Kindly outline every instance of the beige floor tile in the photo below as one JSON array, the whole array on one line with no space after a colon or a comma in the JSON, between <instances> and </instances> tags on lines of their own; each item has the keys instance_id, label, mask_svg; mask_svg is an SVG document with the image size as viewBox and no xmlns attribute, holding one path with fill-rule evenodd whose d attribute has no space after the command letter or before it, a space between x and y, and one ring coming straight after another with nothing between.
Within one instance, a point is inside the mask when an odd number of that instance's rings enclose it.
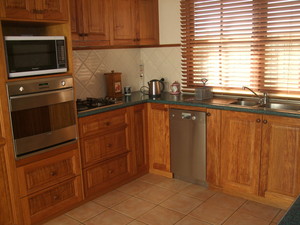
<instances>
[{"instance_id":1,"label":"beige floor tile","mask_svg":"<svg viewBox=\"0 0 300 225\"><path fill-rule=\"evenodd\" d=\"M149 174L151 173L147 174L139 178L139 180L153 184L158 184L165 181L172 179L170 178L164 177L159 175L153 174Z\"/></svg>"},{"instance_id":2,"label":"beige floor tile","mask_svg":"<svg viewBox=\"0 0 300 225\"><path fill-rule=\"evenodd\" d=\"M210 225L210 224L199 220L190 216L187 216L185 217L177 223L175 224L178 225Z\"/></svg>"},{"instance_id":3,"label":"beige floor tile","mask_svg":"<svg viewBox=\"0 0 300 225\"><path fill-rule=\"evenodd\" d=\"M280 210L277 208L276 208L258 203L250 201L248 201L237 211L240 212L241 212L249 214L266 220L270 222L274 219L279 212Z\"/></svg>"},{"instance_id":4,"label":"beige floor tile","mask_svg":"<svg viewBox=\"0 0 300 225\"><path fill-rule=\"evenodd\" d=\"M204 201L213 196L216 192L208 189L199 185L198 185L193 184L189 185L182 190L181 189L180 193L185 194L191 196L192 196L201 200Z\"/></svg>"},{"instance_id":5,"label":"beige floor tile","mask_svg":"<svg viewBox=\"0 0 300 225\"><path fill-rule=\"evenodd\" d=\"M146 225L146 224L136 220L133 221L127 225Z\"/></svg>"},{"instance_id":6,"label":"beige floor tile","mask_svg":"<svg viewBox=\"0 0 300 225\"><path fill-rule=\"evenodd\" d=\"M125 185L124 185L117 189L118 190L127 194L134 195L136 195L145 190L153 186L154 185L140 180L136 180L136 181L131 182Z\"/></svg>"},{"instance_id":7,"label":"beige floor tile","mask_svg":"<svg viewBox=\"0 0 300 225\"><path fill-rule=\"evenodd\" d=\"M132 197L117 205L111 208L121 213L129 216L133 218L136 218L141 215L145 213L156 206L156 205L147 201L133 197Z\"/></svg>"},{"instance_id":8,"label":"beige floor tile","mask_svg":"<svg viewBox=\"0 0 300 225\"><path fill-rule=\"evenodd\" d=\"M190 212L202 203L204 203L203 202L197 199L184 195L180 194L176 194L160 204L162 206L170 209L184 214L188 214Z\"/></svg>"},{"instance_id":9,"label":"beige floor tile","mask_svg":"<svg viewBox=\"0 0 300 225\"><path fill-rule=\"evenodd\" d=\"M86 225L124 225L130 223L133 219L117 212L113 210L109 209L104 212L89 220L84 223Z\"/></svg>"},{"instance_id":10,"label":"beige floor tile","mask_svg":"<svg viewBox=\"0 0 300 225\"><path fill-rule=\"evenodd\" d=\"M272 222L275 223L279 223L282 218L283 218L287 211L285 210L280 210L280 211L273 220Z\"/></svg>"},{"instance_id":11,"label":"beige floor tile","mask_svg":"<svg viewBox=\"0 0 300 225\"><path fill-rule=\"evenodd\" d=\"M246 201L245 199L240 198L236 197L221 193L217 193L206 201L206 203L208 203L216 205L219 207L222 207L236 210L237 209L243 205Z\"/></svg>"},{"instance_id":12,"label":"beige floor tile","mask_svg":"<svg viewBox=\"0 0 300 225\"><path fill-rule=\"evenodd\" d=\"M63 216L60 216L50 221L43 224L44 225L82 225L82 223L80 223L80 222L73 219L65 215L61 215Z\"/></svg>"},{"instance_id":13,"label":"beige floor tile","mask_svg":"<svg viewBox=\"0 0 300 225\"><path fill-rule=\"evenodd\" d=\"M158 206L156 207L145 214L139 217L138 220L145 223L149 225L172 225L174 224L184 217L184 215L180 213L176 212L160 206Z\"/></svg>"},{"instance_id":14,"label":"beige floor tile","mask_svg":"<svg viewBox=\"0 0 300 225\"><path fill-rule=\"evenodd\" d=\"M180 191L189 185L191 184L177 179L168 179L168 180L158 183L157 185L164 188L174 191Z\"/></svg>"},{"instance_id":15,"label":"beige floor tile","mask_svg":"<svg viewBox=\"0 0 300 225\"><path fill-rule=\"evenodd\" d=\"M148 201L150 201L156 204L158 204L167 199L173 195L175 194L175 192L156 186L152 186L154 187L151 187L138 194L137 197L144 199Z\"/></svg>"},{"instance_id":16,"label":"beige floor tile","mask_svg":"<svg viewBox=\"0 0 300 225\"><path fill-rule=\"evenodd\" d=\"M93 200L95 202L102 205L103 206L107 207L111 207L122 202L131 197L130 195L126 194L116 190L115 190L108 193Z\"/></svg>"},{"instance_id":17,"label":"beige floor tile","mask_svg":"<svg viewBox=\"0 0 300 225\"><path fill-rule=\"evenodd\" d=\"M193 216L202 221L204 221L213 224L221 224L229 218L235 211L234 209L230 208L223 207L219 207L218 205L205 202L202 204L190 213L189 215Z\"/></svg>"},{"instance_id":18,"label":"beige floor tile","mask_svg":"<svg viewBox=\"0 0 300 225\"><path fill-rule=\"evenodd\" d=\"M73 218L82 222L83 222L89 219L106 210L107 208L95 203L91 201L87 203L86 203L83 205L70 211L67 213L65 214Z\"/></svg>"},{"instance_id":19,"label":"beige floor tile","mask_svg":"<svg viewBox=\"0 0 300 225\"><path fill-rule=\"evenodd\" d=\"M224 224L225 225L269 225L270 223L269 221L262 219L246 213L241 212L237 212L227 220Z\"/></svg>"}]
</instances>

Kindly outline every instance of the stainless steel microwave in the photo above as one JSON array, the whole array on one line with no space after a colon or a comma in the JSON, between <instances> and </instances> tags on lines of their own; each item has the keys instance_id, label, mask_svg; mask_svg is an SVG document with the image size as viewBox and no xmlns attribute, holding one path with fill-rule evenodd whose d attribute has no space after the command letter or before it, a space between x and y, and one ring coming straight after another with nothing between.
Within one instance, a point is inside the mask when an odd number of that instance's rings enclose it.
<instances>
[{"instance_id":1,"label":"stainless steel microwave","mask_svg":"<svg viewBox=\"0 0 300 225\"><path fill-rule=\"evenodd\" d=\"M6 59L8 71L8 77L12 78L43 75L50 74L54 74L67 72L67 66L66 45L64 36L5 36L5 43Z\"/></svg>"}]
</instances>

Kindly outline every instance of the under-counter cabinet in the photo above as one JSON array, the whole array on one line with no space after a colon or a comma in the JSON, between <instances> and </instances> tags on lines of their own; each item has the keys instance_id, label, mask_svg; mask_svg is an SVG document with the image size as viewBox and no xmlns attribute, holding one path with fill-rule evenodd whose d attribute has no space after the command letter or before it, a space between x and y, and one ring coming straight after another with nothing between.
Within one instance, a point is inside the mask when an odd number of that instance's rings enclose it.
<instances>
[{"instance_id":1,"label":"under-counter cabinet","mask_svg":"<svg viewBox=\"0 0 300 225\"><path fill-rule=\"evenodd\" d=\"M149 141L148 145L149 147L149 172L160 174L165 176L172 177L170 169L170 147L169 114L169 106L164 104L150 103L148 105L148 129L149 135L148 133Z\"/></svg>"},{"instance_id":2,"label":"under-counter cabinet","mask_svg":"<svg viewBox=\"0 0 300 225\"><path fill-rule=\"evenodd\" d=\"M6 0L1 2L0 7L0 17L7 19L30 20L52 20L65 21L69 19L68 1L64 0L17 0L19 1L13 0Z\"/></svg>"},{"instance_id":3,"label":"under-counter cabinet","mask_svg":"<svg viewBox=\"0 0 300 225\"><path fill-rule=\"evenodd\" d=\"M126 108L122 109L111 111L85 117L79 118L79 127L81 148L83 171L83 175L85 194L86 197L91 197L99 194L110 188L112 188L130 177L131 165L131 152L129 148L128 135L128 114Z\"/></svg>"},{"instance_id":4,"label":"under-counter cabinet","mask_svg":"<svg viewBox=\"0 0 300 225\"><path fill-rule=\"evenodd\" d=\"M46 219L53 215L72 207L77 203L81 202L83 198L81 179L81 172L79 162L79 153L77 148L54 156L23 165L17 168L22 209L24 221L25 224L34 224Z\"/></svg>"},{"instance_id":5,"label":"under-counter cabinet","mask_svg":"<svg viewBox=\"0 0 300 225\"><path fill-rule=\"evenodd\" d=\"M110 12L110 1L106 0L70 0L71 22L71 29L72 35L73 47L88 46L106 46L110 44L110 37L109 30L110 24L109 20Z\"/></svg>"}]
</instances>

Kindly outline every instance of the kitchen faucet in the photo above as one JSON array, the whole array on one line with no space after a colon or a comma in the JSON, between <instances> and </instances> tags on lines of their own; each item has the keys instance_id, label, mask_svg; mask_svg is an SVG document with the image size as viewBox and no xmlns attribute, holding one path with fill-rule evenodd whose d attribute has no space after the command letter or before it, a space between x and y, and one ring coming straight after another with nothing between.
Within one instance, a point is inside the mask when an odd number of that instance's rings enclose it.
<instances>
[{"instance_id":1,"label":"kitchen faucet","mask_svg":"<svg viewBox=\"0 0 300 225\"><path fill-rule=\"evenodd\" d=\"M269 101L269 97L267 92L263 92L263 96L260 96L251 89L249 87L245 86L243 86L242 89L244 90L246 89L252 92L255 96L259 98L259 105L262 106L266 106L266 105Z\"/></svg>"}]
</instances>

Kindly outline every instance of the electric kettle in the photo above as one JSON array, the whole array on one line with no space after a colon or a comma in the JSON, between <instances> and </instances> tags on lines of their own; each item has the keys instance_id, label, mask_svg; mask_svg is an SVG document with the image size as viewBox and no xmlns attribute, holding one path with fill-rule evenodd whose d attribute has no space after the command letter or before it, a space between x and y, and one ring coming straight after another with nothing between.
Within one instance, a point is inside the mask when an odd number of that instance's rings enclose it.
<instances>
[{"instance_id":1,"label":"electric kettle","mask_svg":"<svg viewBox=\"0 0 300 225\"><path fill-rule=\"evenodd\" d=\"M148 87L144 86L141 88L141 92L144 94L148 94L151 97L160 97L164 89L164 78L163 78L159 80L155 79L149 81L148 83ZM148 89L148 92L145 91L145 88Z\"/></svg>"}]
</instances>

